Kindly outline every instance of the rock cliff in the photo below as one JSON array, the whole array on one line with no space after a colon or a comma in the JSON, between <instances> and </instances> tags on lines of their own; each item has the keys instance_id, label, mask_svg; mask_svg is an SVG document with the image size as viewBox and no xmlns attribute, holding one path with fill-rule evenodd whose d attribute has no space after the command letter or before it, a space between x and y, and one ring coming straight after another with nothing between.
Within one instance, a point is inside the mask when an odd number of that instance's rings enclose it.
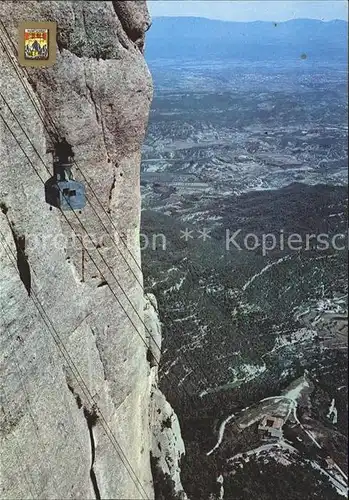
<instances>
[{"instance_id":1,"label":"rock cliff","mask_svg":"<svg viewBox=\"0 0 349 500\"><path fill-rule=\"evenodd\" d=\"M151 402L150 409L151 437L152 441L151 446L152 471L155 484L155 491L157 500L187 500L181 481L181 470L180 466L182 458L185 454L185 447L182 439L180 425L176 414L158 387L158 368L160 359L159 350L161 346L161 326L158 313L158 304L154 295L148 293L145 298L144 319L147 330L149 333L149 346L151 357L150 361L151 367Z\"/></svg>"},{"instance_id":2,"label":"rock cliff","mask_svg":"<svg viewBox=\"0 0 349 500\"><path fill-rule=\"evenodd\" d=\"M1 499L34 499L154 498L150 459L154 429L158 428L152 395L156 389L155 367L149 360L149 342L144 325L144 308L150 308L143 295L139 242L140 199L139 180L140 152L152 97L152 80L142 54L145 34L151 23L144 1L106 2L15 1L1 2L0 25L0 92L0 301L1 398ZM86 185L87 205L81 213L65 212L50 208L45 202L43 183L52 175L52 149L63 136L72 148L76 163L75 178ZM19 21L57 21L57 61L54 67L22 69L18 66L16 52Z\"/></svg>"}]
</instances>

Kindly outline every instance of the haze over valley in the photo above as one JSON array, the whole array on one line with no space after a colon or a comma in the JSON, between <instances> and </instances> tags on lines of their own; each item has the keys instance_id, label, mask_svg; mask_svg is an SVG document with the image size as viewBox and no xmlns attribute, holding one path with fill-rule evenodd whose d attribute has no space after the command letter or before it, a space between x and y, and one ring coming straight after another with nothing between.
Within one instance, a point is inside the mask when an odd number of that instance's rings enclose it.
<instances>
[{"instance_id":1,"label":"haze over valley","mask_svg":"<svg viewBox=\"0 0 349 500\"><path fill-rule=\"evenodd\" d=\"M258 499L336 499L347 494L347 278L347 112L346 21L295 20L283 23L230 23L197 18L155 18L147 39L146 57L154 78L155 92L141 166L143 270L147 290L157 297L164 338L159 384L179 417L187 455L181 461L183 487L190 499L252 499L258 490ZM176 498L171 481L165 478L157 484L157 499ZM274 421L278 431L270 431Z\"/></svg>"}]
</instances>

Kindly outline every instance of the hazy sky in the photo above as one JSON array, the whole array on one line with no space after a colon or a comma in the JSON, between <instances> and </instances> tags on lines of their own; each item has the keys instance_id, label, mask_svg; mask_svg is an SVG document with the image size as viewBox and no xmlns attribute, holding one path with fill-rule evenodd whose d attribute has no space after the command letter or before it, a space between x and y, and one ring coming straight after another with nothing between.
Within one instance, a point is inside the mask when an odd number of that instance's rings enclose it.
<instances>
[{"instance_id":1,"label":"hazy sky","mask_svg":"<svg viewBox=\"0 0 349 500\"><path fill-rule=\"evenodd\" d=\"M152 16L193 16L236 21L253 21L257 20L274 21L283 21L295 18L310 18L326 20L337 19L343 19L347 20L348 12L348 5L346 0L256 0L252 1L228 0L148 0L148 6Z\"/></svg>"}]
</instances>

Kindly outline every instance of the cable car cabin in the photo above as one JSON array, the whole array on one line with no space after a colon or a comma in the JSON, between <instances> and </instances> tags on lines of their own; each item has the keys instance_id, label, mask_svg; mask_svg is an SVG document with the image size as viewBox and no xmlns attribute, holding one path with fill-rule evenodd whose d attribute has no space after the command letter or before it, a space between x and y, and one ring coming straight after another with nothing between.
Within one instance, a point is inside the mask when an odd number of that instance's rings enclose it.
<instances>
[{"instance_id":1,"label":"cable car cabin","mask_svg":"<svg viewBox=\"0 0 349 500\"><path fill-rule=\"evenodd\" d=\"M72 163L72 157L65 158L65 162L63 164L56 156L54 163L54 175L45 184L45 200L50 205L63 210L78 210L84 208L86 203L85 192L85 188L83 184L74 180L71 173Z\"/></svg>"}]
</instances>

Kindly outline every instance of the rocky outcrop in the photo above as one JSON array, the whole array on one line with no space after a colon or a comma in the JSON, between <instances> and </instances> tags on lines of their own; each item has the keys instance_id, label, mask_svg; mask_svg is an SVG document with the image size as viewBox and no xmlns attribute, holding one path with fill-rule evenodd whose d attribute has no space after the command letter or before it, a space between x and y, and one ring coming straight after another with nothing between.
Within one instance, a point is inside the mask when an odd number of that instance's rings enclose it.
<instances>
[{"instance_id":1,"label":"rocky outcrop","mask_svg":"<svg viewBox=\"0 0 349 500\"><path fill-rule=\"evenodd\" d=\"M150 363L151 367L158 367L161 359L161 347L162 341L161 326L159 317L158 312L158 306L156 298L153 294L149 293L145 295L144 321L146 329L146 333L149 347L148 350L148 360ZM157 375L157 370L155 372Z\"/></svg>"},{"instance_id":2,"label":"rocky outcrop","mask_svg":"<svg viewBox=\"0 0 349 500\"><path fill-rule=\"evenodd\" d=\"M121 21L123 27L130 40L131 40L143 51L145 40L145 33L149 28L151 24L150 18L145 1L138 1L137 10L134 9L132 2L124 1L123 2L117 1L113 1L113 5L116 13Z\"/></svg>"},{"instance_id":3,"label":"rocky outcrop","mask_svg":"<svg viewBox=\"0 0 349 500\"><path fill-rule=\"evenodd\" d=\"M185 449L183 440L181 436L181 431L177 415L155 383L153 387L152 398L152 408L153 412L151 417L152 425L152 445L153 473L155 485L155 492L162 488L162 492L168 491L171 497L167 493L166 500L171 498L180 500L187 500L181 481L181 461L185 453ZM165 491L164 483L167 485ZM157 485L156 481L161 483Z\"/></svg>"},{"instance_id":4,"label":"rocky outcrop","mask_svg":"<svg viewBox=\"0 0 349 500\"><path fill-rule=\"evenodd\" d=\"M147 356L149 347L143 320L144 304L139 243L140 198L139 183L140 148L144 136L152 94L152 81L142 54L145 32L150 24L145 2L95 2L18 1L2 2L0 15L6 31L0 26L0 36L8 51L0 50L1 73L0 78L0 110L5 123L0 119L0 274L2 411L1 416L1 498L69 499L116 498L139 499L154 497L149 455L152 445L151 398L155 382ZM45 202L43 184L52 174L52 149L63 136L71 146L76 159L75 178L86 185L88 204L81 214L50 209ZM57 21L57 61L54 67L23 70L16 63L17 27L22 20Z\"/></svg>"},{"instance_id":5,"label":"rocky outcrop","mask_svg":"<svg viewBox=\"0 0 349 500\"><path fill-rule=\"evenodd\" d=\"M185 452L184 443L181 436L181 430L177 416L169 403L158 387L158 373L159 347L161 347L161 326L158 314L156 297L152 294L146 294L145 313L144 319L148 330L151 334L151 340L149 344L149 358L157 361L151 364L152 368L151 373L151 395L150 418L152 433L152 437L151 452L153 475L155 486L155 491L159 500L165 499L168 500L187 500L187 497L183 489L180 475L181 471L180 464Z\"/></svg>"}]
</instances>

